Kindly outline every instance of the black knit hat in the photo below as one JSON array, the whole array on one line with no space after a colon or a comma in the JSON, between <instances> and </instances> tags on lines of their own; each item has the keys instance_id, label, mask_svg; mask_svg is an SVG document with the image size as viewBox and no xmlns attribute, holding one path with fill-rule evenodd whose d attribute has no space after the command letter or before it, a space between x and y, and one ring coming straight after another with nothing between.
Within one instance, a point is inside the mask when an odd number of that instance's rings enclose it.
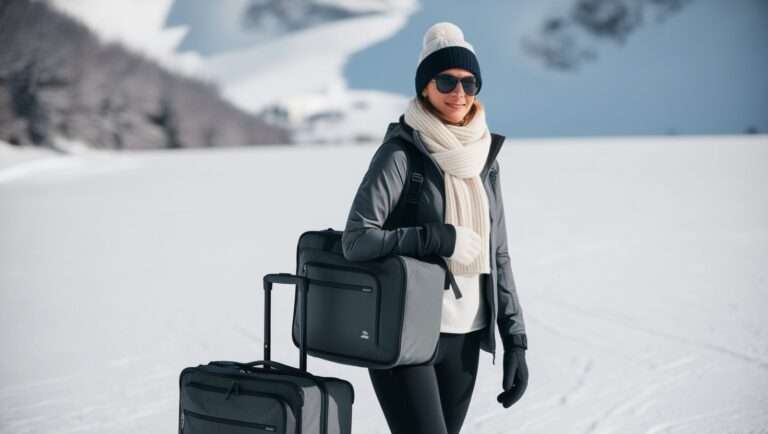
<instances>
[{"instance_id":1,"label":"black knit hat","mask_svg":"<svg viewBox=\"0 0 768 434\"><path fill-rule=\"evenodd\" d=\"M443 22L432 25L423 38L423 46L420 56L415 79L415 89L418 96L431 79L444 70L452 68L460 68L471 72L477 79L478 93L482 84L482 79L479 64L472 46L464 40L463 33L459 27L449 22Z\"/></svg>"}]
</instances>

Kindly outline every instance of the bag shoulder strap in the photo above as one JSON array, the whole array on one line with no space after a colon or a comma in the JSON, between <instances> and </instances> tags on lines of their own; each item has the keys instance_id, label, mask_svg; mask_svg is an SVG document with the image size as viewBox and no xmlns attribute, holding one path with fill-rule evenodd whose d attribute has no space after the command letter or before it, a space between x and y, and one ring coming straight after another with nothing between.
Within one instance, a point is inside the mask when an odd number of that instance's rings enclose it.
<instances>
[{"instance_id":1,"label":"bag shoulder strap","mask_svg":"<svg viewBox=\"0 0 768 434\"><path fill-rule=\"evenodd\" d=\"M402 193L394 210L390 215L384 225L384 229L393 229L397 227L409 226L414 225L414 221L417 215L424 178L424 164L423 157L419 151L409 144L400 139L393 139L402 147L406 153L408 165L405 183Z\"/></svg>"}]
</instances>

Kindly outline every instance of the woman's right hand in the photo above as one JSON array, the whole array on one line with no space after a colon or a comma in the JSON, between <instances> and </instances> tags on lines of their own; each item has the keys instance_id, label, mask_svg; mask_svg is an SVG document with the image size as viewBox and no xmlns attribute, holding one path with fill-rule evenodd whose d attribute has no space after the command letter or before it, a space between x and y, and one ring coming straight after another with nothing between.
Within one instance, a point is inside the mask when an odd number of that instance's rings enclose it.
<instances>
[{"instance_id":1,"label":"woman's right hand","mask_svg":"<svg viewBox=\"0 0 768 434\"><path fill-rule=\"evenodd\" d=\"M474 230L468 227L455 225L456 235L456 240L453 254L448 258L462 265L467 265L473 262L480 253L481 245L481 238Z\"/></svg>"}]
</instances>

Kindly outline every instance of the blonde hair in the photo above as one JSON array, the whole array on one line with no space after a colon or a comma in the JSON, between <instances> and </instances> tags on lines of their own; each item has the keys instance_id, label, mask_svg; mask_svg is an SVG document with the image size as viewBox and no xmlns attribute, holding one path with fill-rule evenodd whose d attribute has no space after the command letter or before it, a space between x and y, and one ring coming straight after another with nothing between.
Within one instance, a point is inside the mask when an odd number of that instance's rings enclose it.
<instances>
[{"instance_id":1,"label":"blonde hair","mask_svg":"<svg viewBox=\"0 0 768 434\"><path fill-rule=\"evenodd\" d=\"M475 97L472 106L460 123L456 124L445 121L440 113L429 100L428 98L422 94L419 95L419 100L426 110L432 114L443 122L453 125L462 126L466 126L470 122L479 111L484 109L484 107L480 101Z\"/></svg>"}]
</instances>

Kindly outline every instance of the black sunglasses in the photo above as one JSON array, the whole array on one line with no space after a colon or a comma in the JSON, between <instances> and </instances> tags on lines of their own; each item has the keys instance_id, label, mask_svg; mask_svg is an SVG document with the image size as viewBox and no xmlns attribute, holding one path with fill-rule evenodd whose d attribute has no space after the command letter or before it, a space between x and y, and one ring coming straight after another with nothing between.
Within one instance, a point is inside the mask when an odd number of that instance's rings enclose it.
<instances>
[{"instance_id":1,"label":"black sunglasses","mask_svg":"<svg viewBox=\"0 0 768 434\"><path fill-rule=\"evenodd\" d=\"M450 93L455 89L458 82L461 82L464 92L469 96L473 96L477 94L479 90L477 84L477 79L473 76L468 76L460 78L447 74L439 74L433 79L435 80L437 89L442 93Z\"/></svg>"}]
</instances>

